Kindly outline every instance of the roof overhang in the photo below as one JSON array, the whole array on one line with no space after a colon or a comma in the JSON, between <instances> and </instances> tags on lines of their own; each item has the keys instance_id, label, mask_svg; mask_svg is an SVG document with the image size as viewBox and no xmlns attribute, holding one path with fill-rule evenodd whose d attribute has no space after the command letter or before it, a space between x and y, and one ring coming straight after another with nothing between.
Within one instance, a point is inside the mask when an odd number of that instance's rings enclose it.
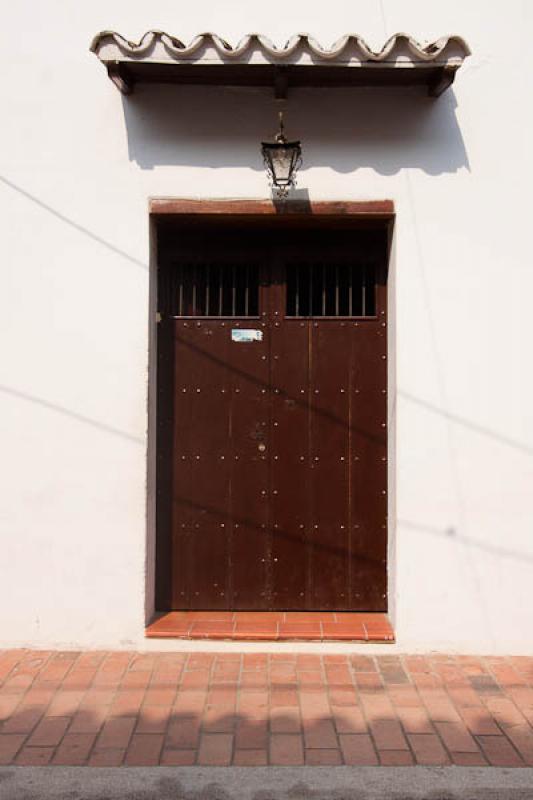
<instances>
[{"instance_id":1,"label":"roof overhang","mask_svg":"<svg viewBox=\"0 0 533 800\"><path fill-rule=\"evenodd\" d=\"M294 35L283 48L277 48L267 37L257 34L246 35L234 48L216 34L206 33L195 37L189 45L161 31L148 31L137 44L127 40L117 32L103 31L95 36L90 48L106 67L110 78L124 94L131 93L137 83L166 83L181 84L273 87L277 98L284 98L289 87L407 86L424 85L431 96L437 97L453 82L456 72L471 51L466 43L460 36L444 37L432 43L422 45L406 34L401 33L391 36L379 52L373 51L359 35L345 35L329 49L325 49L307 34Z\"/></svg>"}]
</instances>

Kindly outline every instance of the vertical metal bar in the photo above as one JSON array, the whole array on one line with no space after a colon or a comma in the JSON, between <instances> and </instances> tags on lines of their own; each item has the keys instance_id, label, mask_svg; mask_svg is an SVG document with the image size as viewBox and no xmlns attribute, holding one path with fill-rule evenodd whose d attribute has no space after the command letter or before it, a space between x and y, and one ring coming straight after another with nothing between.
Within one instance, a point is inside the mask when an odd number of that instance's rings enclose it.
<instances>
[{"instance_id":1,"label":"vertical metal bar","mask_svg":"<svg viewBox=\"0 0 533 800\"><path fill-rule=\"evenodd\" d=\"M300 281L300 264L297 265L292 268L295 269L296 273L295 299L295 316L299 317L300 301L299 303Z\"/></svg>"},{"instance_id":2,"label":"vertical metal bar","mask_svg":"<svg viewBox=\"0 0 533 800\"><path fill-rule=\"evenodd\" d=\"M322 271L322 316L325 316L326 312L326 267L323 263L321 273Z\"/></svg>"},{"instance_id":3,"label":"vertical metal bar","mask_svg":"<svg viewBox=\"0 0 533 800\"><path fill-rule=\"evenodd\" d=\"M249 272L250 274L249 265L247 262L245 269L245 297L244 308L245 316L249 316Z\"/></svg>"},{"instance_id":4,"label":"vertical metal bar","mask_svg":"<svg viewBox=\"0 0 533 800\"><path fill-rule=\"evenodd\" d=\"M178 316L184 316L183 299L184 292L183 281L184 271L183 266L179 266L179 309Z\"/></svg>"},{"instance_id":5,"label":"vertical metal bar","mask_svg":"<svg viewBox=\"0 0 533 800\"><path fill-rule=\"evenodd\" d=\"M205 311L207 317L210 313L210 273L211 269L210 264L206 264L206 283L205 306Z\"/></svg>"},{"instance_id":6,"label":"vertical metal bar","mask_svg":"<svg viewBox=\"0 0 533 800\"><path fill-rule=\"evenodd\" d=\"M366 316L366 285L367 267L366 264L363 268L362 289L362 316Z\"/></svg>"},{"instance_id":7,"label":"vertical metal bar","mask_svg":"<svg viewBox=\"0 0 533 800\"><path fill-rule=\"evenodd\" d=\"M162 282L160 288L159 306L164 307L167 313L172 316L177 316L179 311L178 306L179 301L177 277L177 268L173 264L172 267L161 273Z\"/></svg>"},{"instance_id":8,"label":"vertical metal bar","mask_svg":"<svg viewBox=\"0 0 533 800\"><path fill-rule=\"evenodd\" d=\"M314 265L309 263L309 307L308 312L309 316L313 316L313 271Z\"/></svg>"},{"instance_id":9,"label":"vertical metal bar","mask_svg":"<svg viewBox=\"0 0 533 800\"><path fill-rule=\"evenodd\" d=\"M351 317L353 313L353 269L354 269L353 265L349 265L349 316Z\"/></svg>"},{"instance_id":10,"label":"vertical metal bar","mask_svg":"<svg viewBox=\"0 0 533 800\"><path fill-rule=\"evenodd\" d=\"M335 315L339 317L339 268L338 263L335 267Z\"/></svg>"},{"instance_id":11,"label":"vertical metal bar","mask_svg":"<svg viewBox=\"0 0 533 800\"><path fill-rule=\"evenodd\" d=\"M220 263L218 266L219 287L218 308L218 316L222 316L223 300L222 296L223 292L222 280L223 268Z\"/></svg>"},{"instance_id":12,"label":"vertical metal bar","mask_svg":"<svg viewBox=\"0 0 533 800\"><path fill-rule=\"evenodd\" d=\"M235 263L232 267L232 316L235 317L236 315L236 268Z\"/></svg>"}]
</instances>

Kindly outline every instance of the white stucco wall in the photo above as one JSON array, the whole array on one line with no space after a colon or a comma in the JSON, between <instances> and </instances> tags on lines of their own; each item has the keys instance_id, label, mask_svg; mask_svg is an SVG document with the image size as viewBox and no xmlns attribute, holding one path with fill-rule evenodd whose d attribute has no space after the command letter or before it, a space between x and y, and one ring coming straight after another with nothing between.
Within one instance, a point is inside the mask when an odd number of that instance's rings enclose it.
<instances>
[{"instance_id":1,"label":"white stucco wall","mask_svg":"<svg viewBox=\"0 0 533 800\"><path fill-rule=\"evenodd\" d=\"M129 100L121 97L88 47L92 34L111 27L136 40L148 28L166 29L185 40L210 28L234 42L249 31L262 31L281 44L295 31L309 31L326 45L348 31L360 33L377 48L395 31L407 31L422 40L458 32L474 50L452 89L435 102L417 90L292 91L287 108L287 127L303 140L305 161L299 184L314 199L393 199L396 204L395 278L397 387L396 412L396 551L392 584L398 649L532 653L533 563L533 361L530 310L533 287L530 241L530 193L533 180L532 4L522 0L492 3L457 0L436 4L421 0L349 0L269 2L199 0L177 7L174 0L74 3L69 0L23 1L4 6L0 38L2 58L0 149L0 458L0 645L156 647L143 639L145 612L149 238L147 199L151 196L267 197L257 142L274 130L276 108L270 91L164 87L138 90Z\"/></svg>"}]
</instances>

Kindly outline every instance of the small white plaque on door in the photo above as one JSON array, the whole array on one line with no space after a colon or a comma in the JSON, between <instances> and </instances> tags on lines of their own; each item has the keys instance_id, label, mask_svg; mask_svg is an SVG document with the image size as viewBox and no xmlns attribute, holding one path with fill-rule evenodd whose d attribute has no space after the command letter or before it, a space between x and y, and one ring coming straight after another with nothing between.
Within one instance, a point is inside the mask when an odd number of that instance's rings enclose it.
<instances>
[{"instance_id":1,"label":"small white plaque on door","mask_svg":"<svg viewBox=\"0 0 533 800\"><path fill-rule=\"evenodd\" d=\"M263 341L263 331L256 329L232 329L231 333L231 337L232 341L244 343L248 342Z\"/></svg>"}]
</instances>

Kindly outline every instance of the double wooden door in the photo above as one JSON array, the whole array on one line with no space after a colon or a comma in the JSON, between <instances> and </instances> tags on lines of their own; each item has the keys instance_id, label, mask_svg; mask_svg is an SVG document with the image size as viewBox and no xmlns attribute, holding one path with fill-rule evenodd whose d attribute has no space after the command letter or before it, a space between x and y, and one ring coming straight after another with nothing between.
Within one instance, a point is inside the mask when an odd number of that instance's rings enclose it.
<instances>
[{"instance_id":1,"label":"double wooden door","mask_svg":"<svg viewBox=\"0 0 533 800\"><path fill-rule=\"evenodd\" d=\"M171 230L161 237L159 258L158 391L158 570L158 604L161 609L312 610L386 610L387 484L387 418L386 239L383 231L266 231L257 229L173 235Z\"/></svg>"}]
</instances>

